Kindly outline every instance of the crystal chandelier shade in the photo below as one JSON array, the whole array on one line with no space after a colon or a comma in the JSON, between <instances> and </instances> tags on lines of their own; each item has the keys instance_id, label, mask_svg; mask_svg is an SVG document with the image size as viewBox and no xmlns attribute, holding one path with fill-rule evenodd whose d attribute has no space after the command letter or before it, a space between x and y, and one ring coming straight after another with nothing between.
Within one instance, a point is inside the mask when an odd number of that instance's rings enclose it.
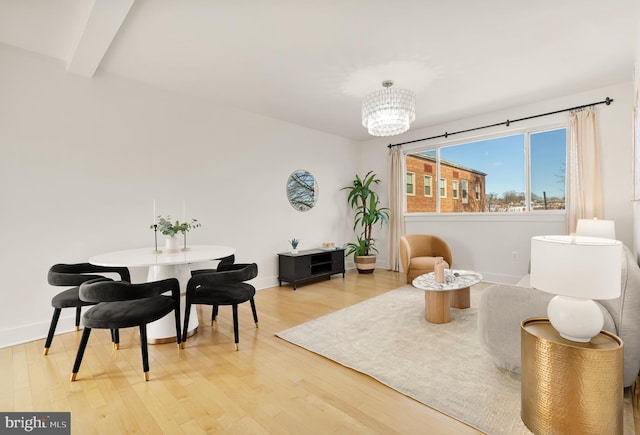
<instances>
[{"instance_id":1,"label":"crystal chandelier shade","mask_svg":"<svg viewBox=\"0 0 640 435\"><path fill-rule=\"evenodd\" d=\"M391 88L393 81L383 81L384 89L372 93L365 97L362 104L362 125L367 128L369 133L374 136L391 136L403 133L409 129L410 125L415 119L415 106L416 98L414 93L410 90L399 88Z\"/></svg>"}]
</instances>

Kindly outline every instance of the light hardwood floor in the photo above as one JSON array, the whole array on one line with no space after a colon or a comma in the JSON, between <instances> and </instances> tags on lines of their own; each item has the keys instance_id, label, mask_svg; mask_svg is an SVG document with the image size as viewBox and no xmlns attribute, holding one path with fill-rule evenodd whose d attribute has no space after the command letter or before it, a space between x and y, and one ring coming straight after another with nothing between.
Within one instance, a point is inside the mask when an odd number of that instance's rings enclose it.
<instances>
[{"instance_id":1,"label":"light hardwood floor","mask_svg":"<svg viewBox=\"0 0 640 435\"><path fill-rule=\"evenodd\" d=\"M70 374L81 332L56 335L48 356L42 355L44 339L0 350L0 411L71 411L73 434L113 433L144 434L220 433L245 434L476 434L481 433L393 390L366 376L277 338L275 333L404 285L403 275L378 268L373 275L361 275L349 270L344 280L338 275L329 280L298 286L297 292L287 285L258 291L255 298L260 322L259 330L255 328L248 303L240 306L240 351L234 350L230 307L221 307L217 328L209 327L210 307L197 307L201 321L198 333L189 339L184 350L179 351L175 343L149 346L150 381L144 382L138 338L136 329L121 330L121 349L113 352L108 331L95 330L92 334L76 382L69 382Z\"/></svg>"}]
</instances>

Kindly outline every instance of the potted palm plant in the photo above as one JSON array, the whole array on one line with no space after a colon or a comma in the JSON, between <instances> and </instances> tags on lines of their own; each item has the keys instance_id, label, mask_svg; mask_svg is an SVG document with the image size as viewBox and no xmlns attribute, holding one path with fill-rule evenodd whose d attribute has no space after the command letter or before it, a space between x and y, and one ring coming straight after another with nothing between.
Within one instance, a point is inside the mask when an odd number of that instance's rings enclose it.
<instances>
[{"instance_id":1,"label":"potted palm plant","mask_svg":"<svg viewBox=\"0 0 640 435\"><path fill-rule=\"evenodd\" d=\"M353 255L356 266L359 273L373 273L376 262L376 249L372 231L375 224L388 222L390 209L385 207L381 207L378 195L372 188L381 182L372 171L370 171L362 178L356 174L353 184L342 189L348 191L347 201L355 212L353 228L357 235L356 243L347 243L346 255Z\"/></svg>"}]
</instances>

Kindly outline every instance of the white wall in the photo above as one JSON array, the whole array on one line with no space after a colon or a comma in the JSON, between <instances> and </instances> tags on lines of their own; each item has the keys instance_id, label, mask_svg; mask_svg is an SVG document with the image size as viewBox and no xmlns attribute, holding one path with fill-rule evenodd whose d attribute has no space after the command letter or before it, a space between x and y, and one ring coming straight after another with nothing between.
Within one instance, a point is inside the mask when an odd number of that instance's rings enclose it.
<instances>
[{"instance_id":1,"label":"white wall","mask_svg":"<svg viewBox=\"0 0 640 435\"><path fill-rule=\"evenodd\" d=\"M634 75L635 79L634 84L634 90L637 90L640 85L640 18L639 20L638 29L636 42L635 59L635 66Z\"/></svg>"},{"instance_id":2,"label":"white wall","mask_svg":"<svg viewBox=\"0 0 640 435\"><path fill-rule=\"evenodd\" d=\"M398 143L491 124L604 100L607 96L616 100L609 106L603 105L597 106L599 121L599 141L601 149L602 174L604 186L605 218L615 220L617 238L633 248L632 165L631 128L632 96L633 86L630 82L592 91L541 102L485 115L409 132L397 137L371 140L361 144L362 159L360 171L372 170L385 175L383 180L385 184L380 190L386 194L388 188L387 147L388 143ZM406 218L406 233L434 233L447 240L452 247L454 267L480 271L488 280L511 283L515 282L529 270L530 236L544 234L566 234L565 217L532 215L513 217L496 215L477 218L472 221L456 216L449 218L439 216ZM566 120L568 113L519 123L511 124L511 130L526 126L553 123ZM380 235L380 252L386 254L379 257L378 267L386 267L387 228ZM505 129L501 127L448 138L454 140L476 137ZM431 143L427 141L412 145L406 145L404 149L413 149Z\"/></svg>"},{"instance_id":3,"label":"white wall","mask_svg":"<svg viewBox=\"0 0 640 435\"><path fill-rule=\"evenodd\" d=\"M640 86L640 22L639 20L636 44L635 59L634 82L634 96L638 95L638 90ZM640 260L640 227L638 224L640 217L640 201L634 201L633 205L634 207L634 236L636 257ZM640 155L634 155L635 163L636 167L640 168Z\"/></svg>"},{"instance_id":4,"label":"white wall","mask_svg":"<svg viewBox=\"0 0 640 435\"><path fill-rule=\"evenodd\" d=\"M224 244L235 248L238 262L258 262L260 274L254 285L259 288L277 285L277 253L289 250L288 240L296 236L301 242L299 249L314 248L327 241L344 244L351 235L344 192L338 190L351 181L357 162L358 146L349 140L250 113L216 106L203 100L183 96L115 77L98 76L90 80L66 73L64 64L0 45L0 226L3 230L0 266L2 301L0 308L0 347L45 336L51 316L50 299L57 291L46 283L47 270L52 264L82 262L94 255L108 251L153 246L153 232L148 229L153 216L152 201L157 201L157 212L182 218L182 201L186 200L188 216L198 218L203 226L187 234L190 244ZM290 173L301 168L311 171L318 179L320 193L316 208L304 213L293 210L285 196L285 183ZM64 310L58 331L70 330L73 324L73 310ZM144 281L145 270L133 270L133 281Z\"/></svg>"},{"instance_id":5,"label":"white wall","mask_svg":"<svg viewBox=\"0 0 640 435\"><path fill-rule=\"evenodd\" d=\"M52 311L49 302L55 291L46 283L46 272L53 263L85 261L93 255L119 249L153 246L153 233L148 228L152 215L152 200L156 199L158 212L181 217L183 199L187 202L188 216L198 218L204 226L188 234L190 244L221 244L236 247L238 261L256 261L260 267L256 288L277 285L277 253L287 250L291 237L301 240L300 250L315 247L328 240L340 244L353 240L350 215L341 187L349 184L355 172L376 171L383 181L379 191L387 204L387 144L414 139L562 108L610 97L616 100L610 107L599 106L605 187L605 218L615 219L620 240L632 244L630 115L632 87L630 83L538 103L408 133L398 137L372 140L357 144L343 138L229 108L114 77L100 75L90 80L66 73L62 63L0 45L0 224L4 230L4 248L0 250L0 275L3 281L0 314L0 347L45 336ZM435 218L408 222L407 231L443 234L453 245L455 267L475 269L492 279L511 283L528 269L529 236L558 231L564 224L557 222L491 220L472 224ZM295 212L285 197L285 182L291 172L304 167L318 177L320 192L318 206L306 213ZM387 228L377 230L380 268L386 266ZM73 313L64 311L58 331L72 330ZM145 280L144 270L133 270L134 281ZM520 255L516 262L511 257L513 250Z\"/></svg>"}]
</instances>

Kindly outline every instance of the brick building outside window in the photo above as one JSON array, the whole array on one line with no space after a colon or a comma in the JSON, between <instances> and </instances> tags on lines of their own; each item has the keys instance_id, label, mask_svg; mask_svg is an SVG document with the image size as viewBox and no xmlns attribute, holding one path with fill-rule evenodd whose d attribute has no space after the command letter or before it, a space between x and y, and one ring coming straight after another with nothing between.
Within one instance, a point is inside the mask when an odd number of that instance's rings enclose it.
<instances>
[{"instance_id":1,"label":"brick building outside window","mask_svg":"<svg viewBox=\"0 0 640 435\"><path fill-rule=\"evenodd\" d=\"M412 174L411 181L416 184L411 186L413 195L407 194L406 199L406 209L407 213L426 212L436 212L436 205L437 197L432 192L440 192L440 212L445 213L472 212L483 212L487 211L485 188L486 173L445 160L440 159L440 181L436 181L436 160L435 156L423 153L406 155L406 172Z\"/></svg>"}]
</instances>

